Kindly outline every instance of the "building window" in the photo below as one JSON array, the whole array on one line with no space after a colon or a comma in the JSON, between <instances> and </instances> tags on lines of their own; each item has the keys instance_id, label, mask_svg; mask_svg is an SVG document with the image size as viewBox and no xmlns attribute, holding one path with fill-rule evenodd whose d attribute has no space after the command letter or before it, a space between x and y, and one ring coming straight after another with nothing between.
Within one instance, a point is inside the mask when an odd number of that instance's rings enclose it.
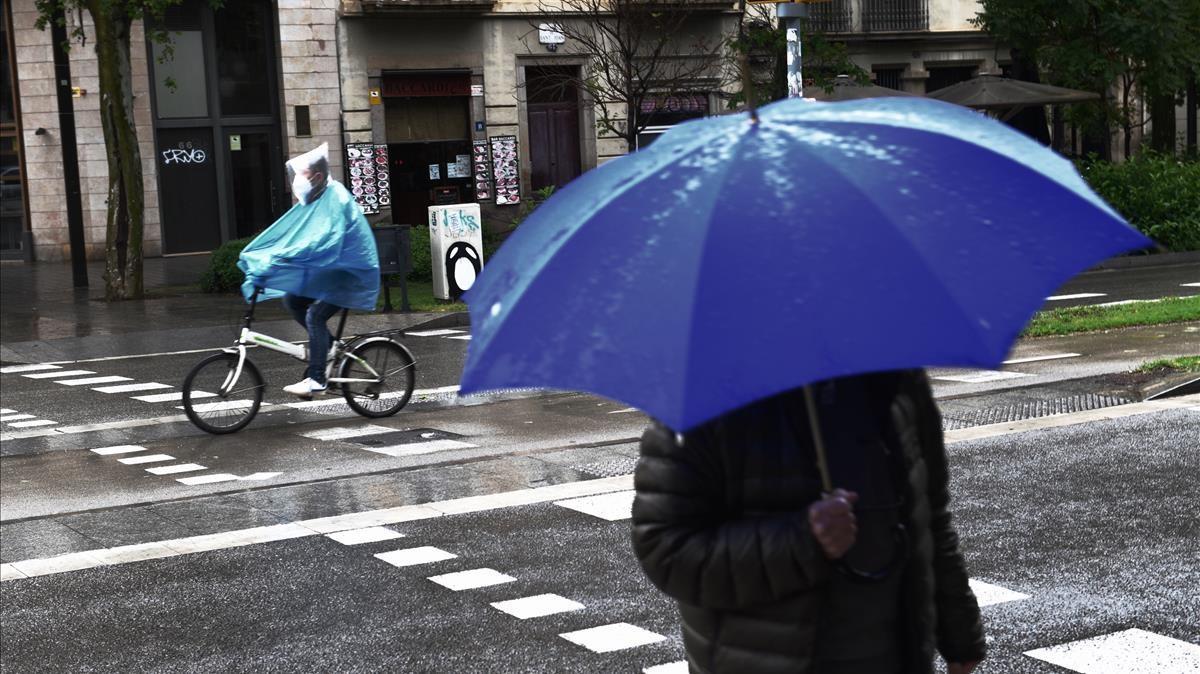
<instances>
[{"instance_id":1,"label":"building window","mask_svg":"<svg viewBox=\"0 0 1200 674\"><path fill-rule=\"evenodd\" d=\"M681 94L668 96L662 95L649 95L642 101L639 113L639 125L645 124L643 131L639 134L637 145L640 148L647 146L670 127L685 121L704 117L709 115L709 98L707 94Z\"/></svg>"},{"instance_id":2,"label":"building window","mask_svg":"<svg viewBox=\"0 0 1200 674\"><path fill-rule=\"evenodd\" d=\"M927 0L862 0L863 21L863 31L871 32L928 31L928 15Z\"/></svg>"},{"instance_id":3,"label":"building window","mask_svg":"<svg viewBox=\"0 0 1200 674\"><path fill-rule=\"evenodd\" d=\"M903 68L875 68L873 72L876 85L895 90L902 90L902 80Z\"/></svg>"},{"instance_id":4,"label":"building window","mask_svg":"<svg viewBox=\"0 0 1200 674\"><path fill-rule=\"evenodd\" d=\"M194 118L204 118L209 116L204 40L201 14L203 4L192 2L168 8L164 15L162 26L167 36L167 42L153 41L152 48L156 109L159 119Z\"/></svg>"},{"instance_id":5,"label":"building window","mask_svg":"<svg viewBox=\"0 0 1200 674\"><path fill-rule=\"evenodd\" d=\"M820 2L809 4L810 14L808 21L809 29L824 33L843 33L851 31L851 12L849 0L833 0L829 2Z\"/></svg>"},{"instance_id":6,"label":"building window","mask_svg":"<svg viewBox=\"0 0 1200 674\"><path fill-rule=\"evenodd\" d=\"M975 74L978 66L970 65L968 66L945 66L929 68L929 76L926 82L926 93L928 94L951 85L971 79Z\"/></svg>"}]
</instances>

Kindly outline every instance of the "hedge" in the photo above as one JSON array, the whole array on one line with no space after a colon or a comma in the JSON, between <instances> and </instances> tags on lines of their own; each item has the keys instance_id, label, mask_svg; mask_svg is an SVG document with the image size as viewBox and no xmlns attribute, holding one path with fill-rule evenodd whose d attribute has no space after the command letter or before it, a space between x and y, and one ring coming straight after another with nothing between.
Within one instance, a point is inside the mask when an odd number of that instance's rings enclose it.
<instances>
[{"instance_id":1,"label":"hedge","mask_svg":"<svg viewBox=\"0 0 1200 674\"><path fill-rule=\"evenodd\" d=\"M1120 164L1093 159L1081 162L1080 171L1091 187L1133 225L1170 251L1200 250L1200 161L1178 159L1161 153L1143 152Z\"/></svg>"},{"instance_id":2,"label":"hedge","mask_svg":"<svg viewBox=\"0 0 1200 674\"><path fill-rule=\"evenodd\" d=\"M244 279L244 274L236 265L240 252L253 238L245 238L230 241L223 244L211 254L209 265L202 273L199 281L200 289L206 293L233 293L239 290Z\"/></svg>"}]
</instances>

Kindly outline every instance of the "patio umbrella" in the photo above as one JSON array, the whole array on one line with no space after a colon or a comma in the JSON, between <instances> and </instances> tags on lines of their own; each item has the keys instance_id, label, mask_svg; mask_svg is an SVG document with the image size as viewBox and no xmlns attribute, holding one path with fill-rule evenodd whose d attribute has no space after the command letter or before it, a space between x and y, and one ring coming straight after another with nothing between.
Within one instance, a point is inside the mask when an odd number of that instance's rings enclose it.
<instances>
[{"instance_id":1,"label":"patio umbrella","mask_svg":"<svg viewBox=\"0 0 1200 674\"><path fill-rule=\"evenodd\" d=\"M1150 244L1088 188L1070 163L1014 130L963 108L921 98L889 98L845 103L781 102L760 109L756 119L745 113L688 122L672 128L648 149L613 161L578 178L541 205L502 246L467 295L473 331L460 393L517 387L539 387L589 392L632 404L679 432L757 400L816 381L857 373L929 366L998 367L1034 310L1065 280L1106 257Z\"/></svg>"},{"instance_id":2,"label":"patio umbrella","mask_svg":"<svg viewBox=\"0 0 1200 674\"><path fill-rule=\"evenodd\" d=\"M811 97L818 101L841 101L885 97L913 97L917 95L911 93L872 84L862 84L847 75L839 75L834 79L832 91L828 92L819 87L813 87Z\"/></svg>"},{"instance_id":3,"label":"patio umbrella","mask_svg":"<svg viewBox=\"0 0 1200 674\"><path fill-rule=\"evenodd\" d=\"M1040 105L1053 105L1098 100L1100 94L1050 85L1034 83L991 75L983 75L931 92L929 97L970 108L996 112L1004 121L1028 107Z\"/></svg>"}]
</instances>

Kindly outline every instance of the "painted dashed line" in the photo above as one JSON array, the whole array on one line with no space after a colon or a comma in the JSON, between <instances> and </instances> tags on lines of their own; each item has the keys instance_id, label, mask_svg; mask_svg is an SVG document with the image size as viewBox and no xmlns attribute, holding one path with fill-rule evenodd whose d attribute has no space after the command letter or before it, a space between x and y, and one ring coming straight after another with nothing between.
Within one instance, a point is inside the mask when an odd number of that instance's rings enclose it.
<instances>
[{"instance_id":1,"label":"painted dashed line","mask_svg":"<svg viewBox=\"0 0 1200 674\"><path fill-rule=\"evenodd\" d=\"M461 591L493 586L516 581L516 578L489 568L480 568L428 577L429 580L453 591Z\"/></svg>"},{"instance_id":2,"label":"painted dashed line","mask_svg":"<svg viewBox=\"0 0 1200 674\"><path fill-rule=\"evenodd\" d=\"M1018 592L996 585L975 579L970 579L969 584L978 601L980 607L1021 600L1028 599L1029 595Z\"/></svg>"},{"instance_id":3,"label":"painted dashed line","mask_svg":"<svg viewBox=\"0 0 1200 674\"><path fill-rule=\"evenodd\" d=\"M64 377L70 377L96 374L94 371L84 370L64 370L58 369L58 370L47 372L36 372L32 374L22 374L23 377L31 379L46 379Z\"/></svg>"},{"instance_id":4,"label":"painted dashed line","mask_svg":"<svg viewBox=\"0 0 1200 674\"><path fill-rule=\"evenodd\" d=\"M1181 287L1200 287L1200 282L1195 282L1191 283L1185 283L1181 284Z\"/></svg>"},{"instance_id":5,"label":"painted dashed line","mask_svg":"<svg viewBox=\"0 0 1200 674\"><path fill-rule=\"evenodd\" d=\"M37 420L21 421L7 424L13 428L27 428L57 425L58 422L50 420L38 419Z\"/></svg>"},{"instance_id":6,"label":"painted dashed line","mask_svg":"<svg viewBox=\"0 0 1200 674\"><path fill-rule=\"evenodd\" d=\"M376 425L362 425L360 426L342 426L327 428L300 434L303 437L324 441L348 439L392 432L397 430L389 427Z\"/></svg>"},{"instance_id":7,"label":"painted dashed line","mask_svg":"<svg viewBox=\"0 0 1200 674\"><path fill-rule=\"evenodd\" d=\"M608 521L616 521L630 519L632 515L632 506L635 494L634 490L630 490L555 502L554 505L566 508Z\"/></svg>"},{"instance_id":8,"label":"painted dashed line","mask_svg":"<svg viewBox=\"0 0 1200 674\"><path fill-rule=\"evenodd\" d=\"M169 402L182 401L183 392L175 391L177 392L153 394L138 396L131 396L132 399L150 403ZM196 399L211 397L215 397L217 394L201 391L191 391L191 398Z\"/></svg>"},{"instance_id":9,"label":"painted dashed line","mask_svg":"<svg viewBox=\"0 0 1200 674\"><path fill-rule=\"evenodd\" d=\"M395 457L412 456L456 449L466 449L478 447L477 445L453 440L435 440L424 442L418 442L380 447L363 446L366 451Z\"/></svg>"},{"instance_id":10,"label":"painted dashed line","mask_svg":"<svg viewBox=\"0 0 1200 674\"><path fill-rule=\"evenodd\" d=\"M112 375L105 376L89 377L80 379L56 380L55 383L70 386L78 386L113 383L124 381L133 381L128 377Z\"/></svg>"},{"instance_id":11,"label":"painted dashed line","mask_svg":"<svg viewBox=\"0 0 1200 674\"><path fill-rule=\"evenodd\" d=\"M395 539L404 537L404 534L388 528L375 526L377 527L365 527L326 534L327 537L344 545L357 545Z\"/></svg>"},{"instance_id":12,"label":"painted dashed line","mask_svg":"<svg viewBox=\"0 0 1200 674\"><path fill-rule=\"evenodd\" d=\"M688 662L684 660L654 666L643 669L643 674L689 674Z\"/></svg>"},{"instance_id":13,"label":"painted dashed line","mask_svg":"<svg viewBox=\"0 0 1200 674\"><path fill-rule=\"evenodd\" d=\"M556 594L542 594L522 598L490 603L493 607L518 619L524 620L561 613L586 609L584 605Z\"/></svg>"},{"instance_id":14,"label":"painted dashed line","mask_svg":"<svg viewBox=\"0 0 1200 674\"><path fill-rule=\"evenodd\" d=\"M1108 296L1106 293L1074 293L1076 294L1071 294L1055 296L1051 296L1046 298L1047 301L1058 301Z\"/></svg>"},{"instance_id":15,"label":"painted dashed line","mask_svg":"<svg viewBox=\"0 0 1200 674\"><path fill-rule=\"evenodd\" d=\"M387 563L397 567L404 567L432 563L457 558L455 554L430 546L424 546L413 548L401 549L388 552L375 554L375 557Z\"/></svg>"},{"instance_id":16,"label":"painted dashed line","mask_svg":"<svg viewBox=\"0 0 1200 674\"><path fill-rule=\"evenodd\" d=\"M1079 357L1083 354L1075 353L1063 353L1061 354L1054 354L1019 358L1003 361L1003 364L1010 365L1053 360L1066 359Z\"/></svg>"},{"instance_id":17,"label":"painted dashed line","mask_svg":"<svg viewBox=\"0 0 1200 674\"><path fill-rule=\"evenodd\" d=\"M107 394L122 393L172 388L172 385L152 382L138 383L99 387L92 389Z\"/></svg>"},{"instance_id":18,"label":"painted dashed line","mask_svg":"<svg viewBox=\"0 0 1200 674\"><path fill-rule=\"evenodd\" d=\"M271 479L282 474L281 472L259 472L245 476L241 476L225 473L212 474L181 478L177 478L176 481L185 485L193 486L234 481L261 481Z\"/></svg>"},{"instance_id":19,"label":"painted dashed line","mask_svg":"<svg viewBox=\"0 0 1200 674\"><path fill-rule=\"evenodd\" d=\"M135 445L120 445L116 446L97 448L90 450L94 453L104 456L145 451L146 447Z\"/></svg>"},{"instance_id":20,"label":"painted dashed line","mask_svg":"<svg viewBox=\"0 0 1200 674\"><path fill-rule=\"evenodd\" d=\"M629 623L621 622L559 634L561 638L584 647L596 653L606 653L664 641L666 637Z\"/></svg>"},{"instance_id":21,"label":"painted dashed line","mask_svg":"<svg viewBox=\"0 0 1200 674\"><path fill-rule=\"evenodd\" d=\"M27 364L25 365L20 365L8 366L0 368L0 373L6 374L13 373L21 373L42 371L49 370L60 370L62 366L49 364Z\"/></svg>"},{"instance_id":22,"label":"painted dashed line","mask_svg":"<svg viewBox=\"0 0 1200 674\"><path fill-rule=\"evenodd\" d=\"M935 379L940 380L974 384L1026 377L1031 375L1024 373L1005 371L986 370L956 375L945 375L933 377Z\"/></svg>"},{"instance_id":23,"label":"painted dashed line","mask_svg":"<svg viewBox=\"0 0 1200 674\"><path fill-rule=\"evenodd\" d=\"M198 413L249 408L255 403L251 400L230 400L219 402L198 404L193 406L193 410ZM263 402L259 406L264 409L272 404ZM176 409L185 409L184 406L176 406Z\"/></svg>"},{"instance_id":24,"label":"painted dashed line","mask_svg":"<svg viewBox=\"0 0 1200 674\"><path fill-rule=\"evenodd\" d=\"M13 409L5 408L0 411L0 423L11 429L18 429L35 428L58 425L58 422L45 419L39 419L36 415L25 413Z\"/></svg>"},{"instance_id":25,"label":"painted dashed line","mask_svg":"<svg viewBox=\"0 0 1200 674\"><path fill-rule=\"evenodd\" d=\"M155 475L168 475L203 470L207 470L206 466L192 463L187 463L168 466L156 467L147 468L146 471Z\"/></svg>"},{"instance_id":26,"label":"painted dashed line","mask_svg":"<svg viewBox=\"0 0 1200 674\"><path fill-rule=\"evenodd\" d=\"M173 456L162 454L151 454L140 456L118 459L119 462L126 465L134 465L146 463L151 463L175 460Z\"/></svg>"},{"instance_id":27,"label":"painted dashed line","mask_svg":"<svg viewBox=\"0 0 1200 674\"><path fill-rule=\"evenodd\" d=\"M1159 674L1169 672L1181 674L1200 671L1200 646L1143 630L1134 628L1114 633L1025 652L1027 656L1085 674Z\"/></svg>"},{"instance_id":28,"label":"painted dashed line","mask_svg":"<svg viewBox=\"0 0 1200 674\"><path fill-rule=\"evenodd\" d=\"M404 333L405 336L420 337L433 337L455 335L461 334L466 331L453 329L440 329L436 330L414 331Z\"/></svg>"},{"instance_id":29,"label":"painted dashed line","mask_svg":"<svg viewBox=\"0 0 1200 674\"><path fill-rule=\"evenodd\" d=\"M16 413L18 414L8 414L0 415L0 422L10 422L36 418L36 415Z\"/></svg>"}]
</instances>

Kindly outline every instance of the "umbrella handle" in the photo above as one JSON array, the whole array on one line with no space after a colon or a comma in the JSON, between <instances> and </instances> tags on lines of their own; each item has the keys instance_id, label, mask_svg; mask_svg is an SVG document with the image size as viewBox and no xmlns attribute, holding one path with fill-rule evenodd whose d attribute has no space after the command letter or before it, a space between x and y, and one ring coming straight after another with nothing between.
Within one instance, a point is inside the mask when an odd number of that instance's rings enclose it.
<instances>
[{"instance_id":1,"label":"umbrella handle","mask_svg":"<svg viewBox=\"0 0 1200 674\"><path fill-rule=\"evenodd\" d=\"M843 559L838 559L835 565L838 571L854 582L867 584L878 583L884 581L900 569L908 559L909 549L909 538L906 527L902 524L896 524L893 530L893 538L895 546L892 558L881 568L874 570L864 570L853 567Z\"/></svg>"},{"instance_id":2,"label":"umbrella handle","mask_svg":"<svg viewBox=\"0 0 1200 674\"><path fill-rule=\"evenodd\" d=\"M832 494L834 490L828 466L823 438L820 427L817 408L811 385L805 385L803 389L806 407L808 413L817 465L821 478L823 491L826 495Z\"/></svg>"}]
</instances>

